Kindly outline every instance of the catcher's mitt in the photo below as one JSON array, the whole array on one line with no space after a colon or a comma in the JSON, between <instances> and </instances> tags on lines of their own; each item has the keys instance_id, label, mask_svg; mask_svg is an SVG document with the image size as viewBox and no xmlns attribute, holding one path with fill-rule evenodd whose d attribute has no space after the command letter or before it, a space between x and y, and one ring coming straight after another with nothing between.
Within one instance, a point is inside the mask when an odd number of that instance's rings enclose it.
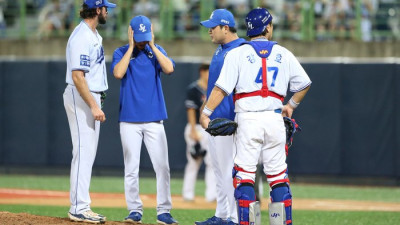
<instances>
[{"instance_id":1,"label":"catcher's mitt","mask_svg":"<svg viewBox=\"0 0 400 225\"><path fill-rule=\"evenodd\" d=\"M293 137L296 132L300 132L301 131L301 127L296 123L295 119L292 119L288 117L283 117L284 123L286 130L286 143L285 147L286 151L286 155L288 155L288 150L292 145Z\"/></svg>"},{"instance_id":2,"label":"catcher's mitt","mask_svg":"<svg viewBox=\"0 0 400 225\"><path fill-rule=\"evenodd\" d=\"M237 123L231 120L223 118L217 118L212 120L211 120L206 131L212 135L213 136L226 136L231 135L236 132L237 126L238 126Z\"/></svg>"},{"instance_id":3,"label":"catcher's mitt","mask_svg":"<svg viewBox=\"0 0 400 225\"><path fill-rule=\"evenodd\" d=\"M196 144L192 146L189 150L190 153L193 159L196 159L204 157L206 154L207 153L205 149L201 148L201 146L199 142L196 142Z\"/></svg>"}]
</instances>

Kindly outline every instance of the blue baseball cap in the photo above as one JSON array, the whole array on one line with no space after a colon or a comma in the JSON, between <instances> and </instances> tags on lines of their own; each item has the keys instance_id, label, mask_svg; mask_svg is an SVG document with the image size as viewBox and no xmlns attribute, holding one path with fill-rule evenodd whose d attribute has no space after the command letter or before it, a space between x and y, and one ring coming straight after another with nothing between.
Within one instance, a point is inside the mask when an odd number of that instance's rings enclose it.
<instances>
[{"instance_id":1,"label":"blue baseball cap","mask_svg":"<svg viewBox=\"0 0 400 225\"><path fill-rule=\"evenodd\" d=\"M215 27L219 25L227 25L230 27L235 27L235 22L233 14L229 11L225 9L218 9L213 11L209 19L210 20L206 20L199 23L205 27L210 28L211 28Z\"/></svg>"},{"instance_id":2,"label":"blue baseball cap","mask_svg":"<svg viewBox=\"0 0 400 225\"><path fill-rule=\"evenodd\" d=\"M271 22L273 18L272 16L267 9L263 8L255 8L248 13L245 20L247 28L247 36L255 36L261 34L266 29L267 25Z\"/></svg>"},{"instance_id":3,"label":"blue baseball cap","mask_svg":"<svg viewBox=\"0 0 400 225\"><path fill-rule=\"evenodd\" d=\"M87 7L91 9L94 8L98 8L102 7L115 8L116 6L116 4L110 3L106 0L85 0L84 3L89 6Z\"/></svg>"},{"instance_id":4,"label":"blue baseball cap","mask_svg":"<svg viewBox=\"0 0 400 225\"><path fill-rule=\"evenodd\" d=\"M151 23L149 19L146 16L140 15L135 17L130 21L130 25L134 32L134 39L136 42L151 41L152 39L151 27Z\"/></svg>"}]
</instances>

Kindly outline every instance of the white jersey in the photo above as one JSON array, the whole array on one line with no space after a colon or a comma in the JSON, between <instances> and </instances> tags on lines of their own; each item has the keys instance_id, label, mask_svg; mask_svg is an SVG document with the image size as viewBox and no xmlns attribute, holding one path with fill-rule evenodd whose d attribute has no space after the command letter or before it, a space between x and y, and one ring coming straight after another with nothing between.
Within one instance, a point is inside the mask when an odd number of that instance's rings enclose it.
<instances>
[{"instance_id":1,"label":"white jersey","mask_svg":"<svg viewBox=\"0 0 400 225\"><path fill-rule=\"evenodd\" d=\"M233 92L238 93L247 93L261 90L262 84L262 61L251 45L245 44L230 51L227 55L218 80L217 79L216 85L228 94ZM267 60L267 79L268 89L282 96L286 96L289 83L290 85L290 92L298 92L308 87L312 82L294 55L287 49L279 45L275 44ZM282 102L278 99L273 97L264 98L259 96L241 98L235 102L235 112L246 112L269 111L283 108Z\"/></svg>"},{"instance_id":2,"label":"white jersey","mask_svg":"<svg viewBox=\"0 0 400 225\"><path fill-rule=\"evenodd\" d=\"M99 92L107 90L108 86L104 52L102 45L102 38L97 31L97 29L95 34L88 25L83 20L74 30L70 36L66 49L67 70L66 73L66 83L74 85L72 78L72 71L77 70L84 71L86 81L91 92Z\"/></svg>"}]
</instances>

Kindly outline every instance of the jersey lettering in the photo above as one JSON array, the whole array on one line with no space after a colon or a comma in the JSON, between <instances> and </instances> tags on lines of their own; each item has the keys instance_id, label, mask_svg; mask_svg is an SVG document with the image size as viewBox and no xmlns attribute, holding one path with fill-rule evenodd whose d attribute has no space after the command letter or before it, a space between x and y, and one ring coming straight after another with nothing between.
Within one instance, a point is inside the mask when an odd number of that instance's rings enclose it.
<instances>
[{"instance_id":1,"label":"jersey lettering","mask_svg":"<svg viewBox=\"0 0 400 225\"><path fill-rule=\"evenodd\" d=\"M275 61L279 63L281 63L282 57L282 55L281 54L277 54L276 57Z\"/></svg>"},{"instance_id":2,"label":"jersey lettering","mask_svg":"<svg viewBox=\"0 0 400 225\"><path fill-rule=\"evenodd\" d=\"M275 85L275 81L278 74L279 68L277 67L267 67L268 72L274 71L273 72L271 87L274 87ZM256 78L255 82L258 83L262 83L262 67L261 67Z\"/></svg>"},{"instance_id":3,"label":"jersey lettering","mask_svg":"<svg viewBox=\"0 0 400 225\"><path fill-rule=\"evenodd\" d=\"M247 56L248 60L250 63L254 63L255 62L255 58L253 54Z\"/></svg>"},{"instance_id":4,"label":"jersey lettering","mask_svg":"<svg viewBox=\"0 0 400 225\"><path fill-rule=\"evenodd\" d=\"M80 64L81 66L85 66L90 67L90 57L87 55L82 55L84 54L80 55Z\"/></svg>"},{"instance_id":5,"label":"jersey lettering","mask_svg":"<svg viewBox=\"0 0 400 225\"><path fill-rule=\"evenodd\" d=\"M97 56L96 64L97 62L97 64L101 64L104 59L104 50L102 46L98 51Z\"/></svg>"}]
</instances>

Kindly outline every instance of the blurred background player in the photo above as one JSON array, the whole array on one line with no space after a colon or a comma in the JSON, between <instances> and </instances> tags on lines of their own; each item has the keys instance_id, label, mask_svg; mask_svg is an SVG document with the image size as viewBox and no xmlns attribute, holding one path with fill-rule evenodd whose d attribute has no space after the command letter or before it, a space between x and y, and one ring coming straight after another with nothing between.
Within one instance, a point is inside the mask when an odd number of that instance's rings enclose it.
<instances>
[{"instance_id":1,"label":"blurred background player","mask_svg":"<svg viewBox=\"0 0 400 225\"><path fill-rule=\"evenodd\" d=\"M139 195L139 167L142 142L144 141L152 163L156 175L157 183L157 223L162 224L171 224L175 225L179 223L171 216L170 211L172 207L170 188L170 171L168 157L168 147L163 122L167 117L166 108L162 89L160 76L162 72L168 75L173 73L175 65L174 61L170 58L162 47L154 43L154 35L151 22L147 17L141 15L135 17L131 20L128 29L128 36L129 44L116 49L113 56L112 66L111 70L116 78L121 80L120 99L120 111L119 116L121 140L123 149L125 170L125 195L128 208L130 214L123 221L133 223L141 223L141 219L143 214L143 205Z\"/></svg>"},{"instance_id":2,"label":"blurred background player","mask_svg":"<svg viewBox=\"0 0 400 225\"><path fill-rule=\"evenodd\" d=\"M209 64L202 64L199 68L199 79L189 85L187 92L187 96L185 101L185 105L187 110L187 118L188 122L185 128L184 135L187 147L186 149L187 163L185 167L183 183L182 196L185 201L193 201L195 196L195 185L199 170L204 158L205 168L205 186L206 184L205 197L206 201L210 202L216 200L216 182L214 172L212 167L210 154L208 152L208 133L200 126L199 121L200 109L206 98L206 94L209 71Z\"/></svg>"},{"instance_id":3,"label":"blurred background player","mask_svg":"<svg viewBox=\"0 0 400 225\"><path fill-rule=\"evenodd\" d=\"M107 219L99 214L92 212L90 206L91 202L89 191L93 164L96 156L100 129L100 123L105 121L106 117L101 108L101 93L108 89L107 77L102 38L95 28L100 24L105 24L107 20L107 8L116 8L115 4L109 3L105 0L101 2L94 0L85 0L79 15L83 19L71 34L66 47L66 57L67 63L66 80L67 86L63 95L65 109L68 119L73 147L70 177L70 197L71 205L68 215L71 221L83 221L93 223L102 223Z\"/></svg>"},{"instance_id":4,"label":"blurred background player","mask_svg":"<svg viewBox=\"0 0 400 225\"><path fill-rule=\"evenodd\" d=\"M294 109L299 105L310 88L311 80L298 61L290 51L274 42L270 41L273 33L272 16L267 9L257 8L250 11L246 16L247 35L251 41L231 51L227 55L220 75L206 103L201 115L200 122L204 128L208 127L209 117L220 103L224 97L234 92L235 109L236 115L235 120L238 124L238 129L234 136L236 151L234 161L235 165L233 173L234 177L235 197L237 201L239 224L250 224L251 207L256 201L254 186L256 169L261 154L265 174L271 189L270 193L272 202L269 206L270 225L292 224L292 197L289 182L285 151L286 133L282 115L291 117ZM293 95L286 105L282 105L289 85Z\"/></svg>"},{"instance_id":5,"label":"blurred background player","mask_svg":"<svg viewBox=\"0 0 400 225\"><path fill-rule=\"evenodd\" d=\"M232 136L209 136L209 152L211 156L214 171L217 183L217 205L215 215L207 220L195 222L196 225L202 225L235 224L237 221L236 205L234 197L234 189L232 185L232 173L234 149ZM231 50L235 48L245 41L237 36L235 25L235 21L232 13L225 9L218 9L213 11L209 19L201 22L201 25L209 29L209 34L213 43L218 45L211 62L207 90L207 98L208 98L218 78L224 62L225 55ZM227 118L233 120L235 116L232 94L224 98L221 104L215 111L211 118Z\"/></svg>"}]
</instances>

